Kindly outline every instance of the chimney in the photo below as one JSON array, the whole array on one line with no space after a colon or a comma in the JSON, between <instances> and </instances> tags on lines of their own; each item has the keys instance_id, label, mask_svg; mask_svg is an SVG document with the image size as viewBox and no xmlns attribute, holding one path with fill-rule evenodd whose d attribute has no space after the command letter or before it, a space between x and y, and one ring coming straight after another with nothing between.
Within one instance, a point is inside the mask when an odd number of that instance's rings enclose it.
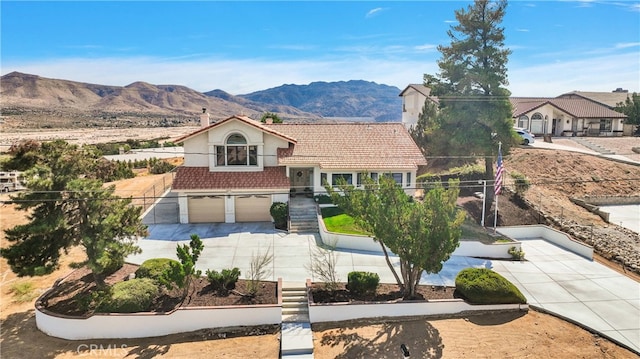
<instances>
[{"instance_id":1,"label":"chimney","mask_svg":"<svg viewBox=\"0 0 640 359\"><path fill-rule=\"evenodd\" d=\"M273 118L269 117L268 116L265 120L266 124L271 125L269 124L273 124Z\"/></svg>"},{"instance_id":2,"label":"chimney","mask_svg":"<svg viewBox=\"0 0 640 359\"><path fill-rule=\"evenodd\" d=\"M201 127L206 127L210 125L210 116L207 112L206 108L202 108L202 114L200 115L200 119Z\"/></svg>"}]
</instances>

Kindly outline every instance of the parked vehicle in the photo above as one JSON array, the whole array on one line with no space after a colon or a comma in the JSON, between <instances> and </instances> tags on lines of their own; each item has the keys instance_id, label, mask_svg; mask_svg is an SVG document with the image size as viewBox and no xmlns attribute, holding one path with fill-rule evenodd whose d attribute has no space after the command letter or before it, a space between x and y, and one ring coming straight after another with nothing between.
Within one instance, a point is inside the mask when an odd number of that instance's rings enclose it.
<instances>
[{"instance_id":1,"label":"parked vehicle","mask_svg":"<svg viewBox=\"0 0 640 359\"><path fill-rule=\"evenodd\" d=\"M527 145L531 144L535 142L534 138L535 136L526 130L524 129L514 128L515 132L522 138L522 144Z\"/></svg>"},{"instance_id":2,"label":"parked vehicle","mask_svg":"<svg viewBox=\"0 0 640 359\"><path fill-rule=\"evenodd\" d=\"M10 172L0 172L0 192L8 192L22 190L27 188L22 184L22 172L14 171Z\"/></svg>"}]
</instances>

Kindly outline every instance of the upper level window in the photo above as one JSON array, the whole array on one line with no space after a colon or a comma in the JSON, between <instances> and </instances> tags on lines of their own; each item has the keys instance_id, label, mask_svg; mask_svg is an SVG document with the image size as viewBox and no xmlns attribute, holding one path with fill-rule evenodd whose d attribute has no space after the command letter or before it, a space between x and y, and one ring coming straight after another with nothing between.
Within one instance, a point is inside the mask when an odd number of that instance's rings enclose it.
<instances>
[{"instance_id":1,"label":"upper level window","mask_svg":"<svg viewBox=\"0 0 640 359\"><path fill-rule=\"evenodd\" d=\"M248 145L245 137L239 134L233 134L227 138L227 140L224 146L215 146L216 156L216 166L257 166L257 146Z\"/></svg>"}]
</instances>

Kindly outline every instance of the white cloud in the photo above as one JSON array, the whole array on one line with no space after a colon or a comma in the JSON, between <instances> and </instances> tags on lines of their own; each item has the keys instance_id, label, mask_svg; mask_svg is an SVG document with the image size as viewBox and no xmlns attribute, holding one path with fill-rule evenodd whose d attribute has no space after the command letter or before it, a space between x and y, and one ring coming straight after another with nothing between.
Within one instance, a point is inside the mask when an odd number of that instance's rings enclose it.
<instances>
[{"instance_id":1,"label":"white cloud","mask_svg":"<svg viewBox=\"0 0 640 359\"><path fill-rule=\"evenodd\" d=\"M527 32L531 31L529 29L521 28L517 28L516 31L519 32Z\"/></svg>"},{"instance_id":2,"label":"white cloud","mask_svg":"<svg viewBox=\"0 0 640 359\"><path fill-rule=\"evenodd\" d=\"M418 45L413 47L413 49L419 52L428 52L436 50L438 45L430 44L424 44L422 45Z\"/></svg>"},{"instance_id":3,"label":"white cloud","mask_svg":"<svg viewBox=\"0 0 640 359\"><path fill-rule=\"evenodd\" d=\"M554 96L575 90L609 92L619 87L627 89L631 92L639 90L637 80L640 76L640 67L637 53L625 54L586 58L572 61L556 62L524 67L510 66L509 78L510 82L509 88L514 96Z\"/></svg>"},{"instance_id":4,"label":"white cloud","mask_svg":"<svg viewBox=\"0 0 640 359\"><path fill-rule=\"evenodd\" d=\"M373 17L377 15L381 12L387 9L379 7L377 8L371 9L370 12L369 10L365 16L365 18L369 18Z\"/></svg>"},{"instance_id":5,"label":"white cloud","mask_svg":"<svg viewBox=\"0 0 640 359\"><path fill-rule=\"evenodd\" d=\"M364 80L395 86L401 89L410 83L421 83L424 73L434 74L439 71L435 59L406 60L405 56L386 59L370 56L355 56L341 59L288 60L276 61L258 58L237 60L217 58L187 58L179 60L147 57L127 58L81 59L54 60L26 63L2 63L2 74L17 71L53 78L107 85L124 86L137 81L143 81L155 84L166 84L183 85L202 92L219 89L235 94L243 94L287 84L306 84L316 81L329 81ZM640 90L637 80L640 76L640 69L637 53L596 56L564 62L540 61L534 66L515 60L509 63L510 90L516 96L554 96L575 90L608 92L618 87L626 88L631 92Z\"/></svg>"},{"instance_id":6,"label":"white cloud","mask_svg":"<svg viewBox=\"0 0 640 359\"><path fill-rule=\"evenodd\" d=\"M614 47L617 49L621 49L633 47L638 47L640 46L640 42L631 42L629 43L616 43Z\"/></svg>"}]
</instances>

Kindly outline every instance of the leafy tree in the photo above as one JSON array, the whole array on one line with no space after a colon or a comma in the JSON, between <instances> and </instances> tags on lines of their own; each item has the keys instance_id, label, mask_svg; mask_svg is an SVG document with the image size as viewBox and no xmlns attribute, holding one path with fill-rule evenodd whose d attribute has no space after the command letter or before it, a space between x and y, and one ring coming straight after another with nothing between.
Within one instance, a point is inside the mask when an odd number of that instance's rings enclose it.
<instances>
[{"instance_id":1,"label":"leafy tree","mask_svg":"<svg viewBox=\"0 0 640 359\"><path fill-rule=\"evenodd\" d=\"M485 160L485 174L487 179L493 179L493 160L497 154L498 142L502 142L503 152L508 153L511 146L516 144L513 130L512 111L509 100L510 92L502 86L508 85L506 64L511 51L504 46L504 28L499 26L504 17L507 4L506 0L476 0L473 5L455 11L455 16L458 22L447 33L451 41L449 46L437 46L443 57L437 62L441 72L436 76L425 74L425 85L432 89L431 93L439 98L440 110L439 128L433 130L433 137L446 140L446 144L436 142L434 146L428 147L431 153L440 151L449 156L483 156ZM491 205L494 191L488 191L487 207Z\"/></svg>"},{"instance_id":2,"label":"leafy tree","mask_svg":"<svg viewBox=\"0 0 640 359\"><path fill-rule=\"evenodd\" d=\"M39 151L40 163L26 173L28 190L13 197L17 204L19 210L30 211L28 215L30 222L5 230L6 238L13 245L0 250L0 254L7 259L13 271L21 276L46 274L58 267L60 254L76 244L84 247L87 257L87 265L92 271L97 284L103 284L104 277L123 263L126 256L139 250L133 243L134 237L146 233L146 227L140 223L141 208L130 206L130 199L122 199L113 195L114 187L104 188L101 182L86 178L85 173L90 172L93 157L74 146L62 141L42 143Z\"/></svg>"},{"instance_id":3,"label":"leafy tree","mask_svg":"<svg viewBox=\"0 0 640 359\"><path fill-rule=\"evenodd\" d=\"M627 97L625 101L617 104L615 108L616 111L623 113L628 116L625 122L636 126L635 134L640 136L640 95L634 92L631 97Z\"/></svg>"},{"instance_id":4,"label":"leafy tree","mask_svg":"<svg viewBox=\"0 0 640 359\"><path fill-rule=\"evenodd\" d=\"M39 142L32 140L24 140L10 146L8 152L11 156L11 158L3 164L3 169L9 171L25 171L31 168L41 160L41 153L40 148L41 146Z\"/></svg>"},{"instance_id":5,"label":"leafy tree","mask_svg":"<svg viewBox=\"0 0 640 359\"><path fill-rule=\"evenodd\" d=\"M325 186L333 201L356 220L361 227L374 234L374 238L381 246L387 263L398 284L402 289L404 298L411 298L415 296L417 287L423 272L438 273L442 268L443 262L447 260L458 245L461 234L461 226L464 220L464 213L455 206L459 191L458 181L449 181L448 190L438 184L426 193L423 202L415 201L389 176L383 176L377 184L366 174L363 178L364 189L358 189L342 180L335 189L329 186ZM386 247L399 256L400 262L400 275L396 270L390 260Z\"/></svg>"},{"instance_id":6,"label":"leafy tree","mask_svg":"<svg viewBox=\"0 0 640 359\"><path fill-rule=\"evenodd\" d=\"M433 135L435 130L439 128L438 106L433 101L426 99L416 125L410 128L409 132L412 137L425 156L429 156L431 154L428 148L441 148L441 146L437 144L438 138Z\"/></svg>"},{"instance_id":7,"label":"leafy tree","mask_svg":"<svg viewBox=\"0 0 640 359\"><path fill-rule=\"evenodd\" d=\"M265 112L261 117L260 121L263 123L266 123L267 118L271 118L273 121L273 123L283 123L283 120L275 113L269 112Z\"/></svg>"}]
</instances>

